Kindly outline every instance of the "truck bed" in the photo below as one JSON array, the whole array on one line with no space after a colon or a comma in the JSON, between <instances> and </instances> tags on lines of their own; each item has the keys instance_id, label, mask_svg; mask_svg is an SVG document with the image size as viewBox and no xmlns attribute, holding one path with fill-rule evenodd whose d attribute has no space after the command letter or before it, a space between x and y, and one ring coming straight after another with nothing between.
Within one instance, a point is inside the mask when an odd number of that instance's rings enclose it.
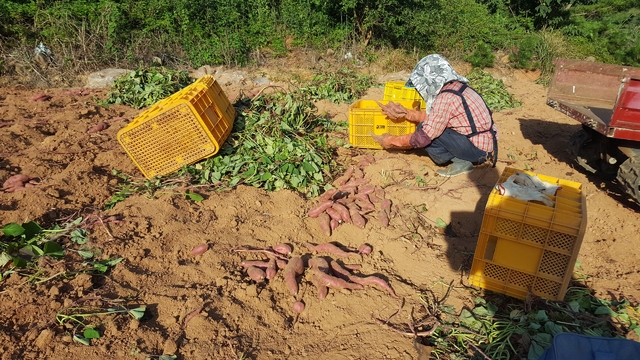
<instances>
[{"instance_id":1,"label":"truck bed","mask_svg":"<svg viewBox=\"0 0 640 360\"><path fill-rule=\"evenodd\" d=\"M620 127L634 131L638 131L636 121L630 122L618 121L618 115L613 114L620 114L620 109L616 109L618 98L625 82L632 78L640 78L640 68L567 59L555 59L555 71L548 92L547 101L548 105L606 136L613 137L616 131ZM631 111L636 111L637 104L627 104ZM623 117L628 118L630 113L626 108ZM637 137L634 133L633 138Z\"/></svg>"}]
</instances>

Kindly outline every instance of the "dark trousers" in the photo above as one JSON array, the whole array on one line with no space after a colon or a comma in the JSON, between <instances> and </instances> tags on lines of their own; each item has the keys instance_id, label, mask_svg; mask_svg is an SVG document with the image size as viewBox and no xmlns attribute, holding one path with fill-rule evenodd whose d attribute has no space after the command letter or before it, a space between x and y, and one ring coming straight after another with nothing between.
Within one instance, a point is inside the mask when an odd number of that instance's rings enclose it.
<instances>
[{"instance_id":1,"label":"dark trousers","mask_svg":"<svg viewBox=\"0 0 640 360\"><path fill-rule=\"evenodd\" d=\"M445 164L453 159L454 157L472 162L478 164L485 162L488 156L487 152L480 150L465 136L449 128L447 128L439 137L433 140L431 144L424 148L427 153L436 164L441 165Z\"/></svg>"}]
</instances>

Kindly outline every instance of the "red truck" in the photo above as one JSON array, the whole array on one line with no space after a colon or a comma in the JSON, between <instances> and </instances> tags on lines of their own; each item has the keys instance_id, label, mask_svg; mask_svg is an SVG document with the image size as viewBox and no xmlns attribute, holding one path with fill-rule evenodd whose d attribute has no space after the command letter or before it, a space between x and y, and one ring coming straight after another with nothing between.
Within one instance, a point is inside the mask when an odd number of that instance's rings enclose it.
<instances>
[{"instance_id":1,"label":"red truck","mask_svg":"<svg viewBox=\"0 0 640 360\"><path fill-rule=\"evenodd\" d=\"M583 168L608 180L617 181L628 194L640 204L640 68L568 59L556 59L554 73L547 96L548 105L582 123L582 129L570 137L570 152Z\"/></svg>"}]
</instances>

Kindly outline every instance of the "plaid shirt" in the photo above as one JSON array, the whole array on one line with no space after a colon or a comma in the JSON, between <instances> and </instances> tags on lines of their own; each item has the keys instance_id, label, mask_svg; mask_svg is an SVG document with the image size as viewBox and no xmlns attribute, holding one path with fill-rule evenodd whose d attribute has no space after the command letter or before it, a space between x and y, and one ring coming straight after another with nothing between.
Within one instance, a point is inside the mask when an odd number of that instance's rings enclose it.
<instances>
[{"instance_id":1,"label":"plaid shirt","mask_svg":"<svg viewBox=\"0 0 640 360\"><path fill-rule=\"evenodd\" d=\"M451 93L444 93L440 92L436 98L426 121L423 122L422 130L432 139L438 138L443 133L446 128L450 128L463 135L467 135L473 132L465 112L461 99L458 95ZM467 88L463 93L465 99L472 115L478 132L488 130L491 124L491 115L481 96L471 88ZM490 131L470 137L469 139L477 148L486 152L493 152L493 137ZM456 81L444 85L441 91L447 89L458 90L462 87L463 83ZM494 123L493 128L497 135L497 128Z\"/></svg>"}]
</instances>

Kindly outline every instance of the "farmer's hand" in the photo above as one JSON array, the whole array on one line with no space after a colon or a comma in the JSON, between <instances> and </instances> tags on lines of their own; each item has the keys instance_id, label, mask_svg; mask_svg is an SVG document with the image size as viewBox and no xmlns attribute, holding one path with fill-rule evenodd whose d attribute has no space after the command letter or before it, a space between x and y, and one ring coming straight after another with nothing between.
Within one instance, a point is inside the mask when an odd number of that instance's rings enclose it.
<instances>
[{"instance_id":1,"label":"farmer's hand","mask_svg":"<svg viewBox=\"0 0 640 360\"><path fill-rule=\"evenodd\" d=\"M393 101L389 101L387 105L384 105L376 101L380 107L382 111L382 113L388 117L393 120L402 119L406 117L408 110L398 103L394 103Z\"/></svg>"},{"instance_id":2,"label":"farmer's hand","mask_svg":"<svg viewBox=\"0 0 640 360\"><path fill-rule=\"evenodd\" d=\"M382 134L380 135L376 135L372 133L371 134L372 138L378 143L382 146L383 149L386 149L390 147L390 143L391 136L387 133Z\"/></svg>"}]
</instances>

